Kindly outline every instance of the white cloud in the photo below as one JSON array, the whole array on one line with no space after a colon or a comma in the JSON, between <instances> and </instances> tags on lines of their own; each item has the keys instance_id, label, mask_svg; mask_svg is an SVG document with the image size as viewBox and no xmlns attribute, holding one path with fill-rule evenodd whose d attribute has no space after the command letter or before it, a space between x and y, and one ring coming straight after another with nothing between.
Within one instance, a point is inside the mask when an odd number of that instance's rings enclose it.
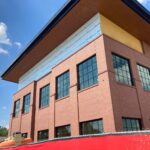
<instances>
[{"instance_id":1,"label":"white cloud","mask_svg":"<svg viewBox=\"0 0 150 150\"><path fill-rule=\"evenodd\" d=\"M12 45L11 44L11 42L9 38L8 37L7 31L7 27L5 23L1 22L0 23L0 44Z\"/></svg>"},{"instance_id":2,"label":"white cloud","mask_svg":"<svg viewBox=\"0 0 150 150\"><path fill-rule=\"evenodd\" d=\"M8 53L8 51L0 47L0 54L4 54L7 55Z\"/></svg>"},{"instance_id":3,"label":"white cloud","mask_svg":"<svg viewBox=\"0 0 150 150\"><path fill-rule=\"evenodd\" d=\"M146 4L150 3L150 0L136 0L142 4Z\"/></svg>"},{"instance_id":4,"label":"white cloud","mask_svg":"<svg viewBox=\"0 0 150 150\"><path fill-rule=\"evenodd\" d=\"M0 120L0 126L5 127L8 129L9 127L9 123L8 122L4 120Z\"/></svg>"},{"instance_id":5,"label":"white cloud","mask_svg":"<svg viewBox=\"0 0 150 150\"><path fill-rule=\"evenodd\" d=\"M22 44L20 42L16 41L17 42L12 42L13 40L9 38L7 30L7 26L4 22L0 22L0 55L3 54L4 55L8 55L9 53L8 49L7 51L8 48L10 51L10 47L8 46L16 46L19 50L22 46ZM6 49L3 48L5 44Z\"/></svg>"},{"instance_id":6,"label":"white cloud","mask_svg":"<svg viewBox=\"0 0 150 150\"><path fill-rule=\"evenodd\" d=\"M21 46L23 45L19 42L14 42L15 45L19 48L23 47Z\"/></svg>"},{"instance_id":7,"label":"white cloud","mask_svg":"<svg viewBox=\"0 0 150 150\"><path fill-rule=\"evenodd\" d=\"M9 129L9 124L7 124L6 123L5 128Z\"/></svg>"},{"instance_id":8,"label":"white cloud","mask_svg":"<svg viewBox=\"0 0 150 150\"><path fill-rule=\"evenodd\" d=\"M3 105L2 110L7 110L7 108L8 107L4 106Z\"/></svg>"}]
</instances>

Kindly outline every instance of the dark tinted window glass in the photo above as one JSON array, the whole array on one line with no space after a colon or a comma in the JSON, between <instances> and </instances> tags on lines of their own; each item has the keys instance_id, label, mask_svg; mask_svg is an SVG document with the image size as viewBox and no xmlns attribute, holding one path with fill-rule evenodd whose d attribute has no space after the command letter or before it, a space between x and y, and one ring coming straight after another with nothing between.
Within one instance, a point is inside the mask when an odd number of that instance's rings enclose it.
<instances>
[{"instance_id":1,"label":"dark tinted window glass","mask_svg":"<svg viewBox=\"0 0 150 150\"><path fill-rule=\"evenodd\" d=\"M133 85L132 77L130 68L129 61L126 59L120 56L113 54L112 57L113 61L113 65L115 72L115 76L116 80L122 83L129 85Z\"/></svg>"},{"instance_id":2,"label":"dark tinted window glass","mask_svg":"<svg viewBox=\"0 0 150 150\"><path fill-rule=\"evenodd\" d=\"M69 71L66 72L62 74L56 78L56 91L57 89L56 94L56 98L58 99L69 95L70 82Z\"/></svg>"},{"instance_id":3,"label":"dark tinted window glass","mask_svg":"<svg viewBox=\"0 0 150 150\"><path fill-rule=\"evenodd\" d=\"M56 137L64 137L71 136L70 125L65 125L67 126L57 127L56 128Z\"/></svg>"},{"instance_id":4,"label":"dark tinted window glass","mask_svg":"<svg viewBox=\"0 0 150 150\"><path fill-rule=\"evenodd\" d=\"M103 131L103 124L102 120L95 120L93 121L89 121L80 123L80 133L81 135L92 134L96 134L104 132Z\"/></svg>"},{"instance_id":5,"label":"dark tinted window glass","mask_svg":"<svg viewBox=\"0 0 150 150\"><path fill-rule=\"evenodd\" d=\"M77 68L78 70L77 69L78 73L78 89L80 90L88 87L97 83L98 82L98 78L97 65L96 56L94 56L90 58L79 64Z\"/></svg>"},{"instance_id":6,"label":"dark tinted window glass","mask_svg":"<svg viewBox=\"0 0 150 150\"><path fill-rule=\"evenodd\" d=\"M38 131L38 141L47 140L48 138L49 131L47 130L41 130L43 131Z\"/></svg>"},{"instance_id":7,"label":"dark tinted window glass","mask_svg":"<svg viewBox=\"0 0 150 150\"><path fill-rule=\"evenodd\" d=\"M16 117L19 115L20 104L20 100L17 100L14 104L14 111L13 116Z\"/></svg>"},{"instance_id":8,"label":"dark tinted window glass","mask_svg":"<svg viewBox=\"0 0 150 150\"><path fill-rule=\"evenodd\" d=\"M22 137L27 138L28 136L28 134L26 133L22 133Z\"/></svg>"},{"instance_id":9,"label":"dark tinted window glass","mask_svg":"<svg viewBox=\"0 0 150 150\"><path fill-rule=\"evenodd\" d=\"M141 120L139 119L125 118L121 119L123 120L123 127L124 131L134 131L141 130Z\"/></svg>"},{"instance_id":10,"label":"dark tinted window glass","mask_svg":"<svg viewBox=\"0 0 150 150\"><path fill-rule=\"evenodd\" d=\"M40 108L45 107L49 105L49 96L50 88L49 87L51 86L48 85L40 89Z\"/></svg>"},{"instance_id":11,"label":"dark tinted window glass","mask_svg":"<svg viewBox=\"0 0 150 150\"><path fill-rule=\"evenodd\" d=\"M147 68L140 65L136 65L138 66L138 69L140 77L142 84L144 90L150 91L150 69Z\"/></svg>"},{"instance_id":12,"label":"dark tinted window glass","mask_svg":"<svg viewBox=\"0 0 150 150\"><path fill-rule=\"evenodd\" d=\"M23 106L23 113L28 113L30 108L30 94L29 94L25 96L24 95Z\"/></svg>"}]
</instances>

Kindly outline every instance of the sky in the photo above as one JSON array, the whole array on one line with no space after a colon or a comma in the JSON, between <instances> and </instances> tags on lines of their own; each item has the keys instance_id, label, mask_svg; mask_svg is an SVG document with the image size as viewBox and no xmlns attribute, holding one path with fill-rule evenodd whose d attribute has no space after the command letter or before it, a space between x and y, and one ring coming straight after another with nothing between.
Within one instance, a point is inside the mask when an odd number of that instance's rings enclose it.
<instances>
[{"instance_id":1,"label":"sky","mask_svg":"<svg viewBox=\"0 0 150 150\"><path fill-rule=\"evenodd\" d=\"M37 34L58 11L66 2L68 0L0 0L0 74L2 74L10 65L25 48L29 43ZM9 123L9 120L12 107L12 96L17 90L17 84L5 81L4 82L1 78L0 81L0 126L3 126L8 127ZM146 8L150 10L150 0L139 0L139 2L143 4Z\"/></svg>"},{"instance_id":2,"label":"sky","mask_svg":"<svg viewBox=\"0 0 150 150\"><path fill-rule=\"evenodd\" d=\"M136 0L138 1L146 8L150 11L150 0Z\"/></svg>"},{"instance_id":3,"label":"sky","mask_svg":"<svg viewBox=\"0 0 150 150\"><path fill-rule=\"evenodd\" d=\"M25 48L29 43L41 30L47 23L58 11L65 4L67 0L0 0L0 75L4 72L17 57ZM5 81L4 81L0 79L0 126L3 126L8 127L10 115L12 107L12 96L17 90L17 84Z\"/></svg>"}]
</instances>

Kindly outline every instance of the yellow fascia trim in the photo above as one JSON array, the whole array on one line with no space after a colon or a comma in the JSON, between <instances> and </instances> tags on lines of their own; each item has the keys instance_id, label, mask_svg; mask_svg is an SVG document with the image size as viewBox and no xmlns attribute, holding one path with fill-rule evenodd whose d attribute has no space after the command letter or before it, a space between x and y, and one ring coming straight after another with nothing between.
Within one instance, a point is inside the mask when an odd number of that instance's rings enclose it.
<instances>
[{"instance_id":1,"label":"yellow fascia trim","mask_svg":"<svg viewBox=\"0 0 150 150\"><path fill-rule=\"evenodd\" d=\"M101 25L101 29L102 33L103 33L116 40L130 47L139 52L143 53L142 46L140 40L139 40L135 37L117 25L102 15L100 15Z\"/></svg>"}]
</instances>

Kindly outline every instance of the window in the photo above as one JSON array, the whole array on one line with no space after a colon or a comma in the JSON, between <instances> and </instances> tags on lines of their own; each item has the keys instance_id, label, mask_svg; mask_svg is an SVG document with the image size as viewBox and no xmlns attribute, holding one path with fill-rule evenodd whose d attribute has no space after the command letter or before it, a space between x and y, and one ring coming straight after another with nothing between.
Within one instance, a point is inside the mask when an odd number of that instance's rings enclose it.
<instances>
[{"instance_id":1,"label":"window","mask_svg":"<svg viewBox=\"0 0 150 150\"><path fill-rule=\"evenodd\" d=\"M81 90L97 83L98 82L98 78L97 65L96 56L93 56L91 57L78 65L77 67L78 75L78 89Z\"/></svg>"},{"instance_id":2,"label":"window","mask_svg":"<svg viewBox=\"0 0 150 150\"><path fill-rule=\"evenodd\" d=\"M40 108L41 108L45 107L49 105L49 85L46 85L46 86L40 89L40 106L39 104Z\"/></svg>"},{"instance_id":3,"label":"window","mask_svg":"<svg viewBox=\"0 0 150 150\"><path fill-rule=\"evenodd\" d=\"M56 78L56 99L58 99L69 95L70 82L69 71L66 72L62 74Z\"/></svg>"},{"instance_id":4,"label":"window","mask_svg":"<svg viewBox=\"0 0 150 150\"><path fill-rule=\"evenodd\" d=\"M20 137L21 133L20 131L16 131L18 132L13 132L13 137L17 135L19 135Z\"/></svg>"},{"instance_id":5,"label":"window","mask_svg":"<svg viewBox=\"0 0 150 150\"><path fill-rule=\"evenodd\" d=\"M48 138L49 131L47 130L41 130L43 131L38 131L38 141L41 141L49 139Z\"/></svg>"},{"instance_id":6,"label":"window","mask_svg":"<svg viewBox=\"0 0 150 150\"><path fill-rule=\"evenodd\" d=\"M24 115L25 112L26 113L28 113L30 108L30 94L29 94L25 96L24 95L23 106L23 111L22 109Z\"/></svg>"},{"instance_id":7,"label":"window","mask_svg":"<svg viewBox=\"0 0 150 150\"><path fill-rule=\"evenodd\" d=\"M64 125L66 126L56 127L56 137L64 137L71 136L70 125Z\"/></svg>"},{"instance_id":8,"label":"window","mask_svg":"<svg viewBox=\"0 0 150 150\"><path fill-rule=\"evenodd\" d=\"M150 91L150 69L147 68L143 66L139 65L137 65L140 77L142 84L144 90Z\"/></svg>"},{"instance_id":9,"label":"window","mask_svg":"<svg viewBox=\"0 0 150 150\"><path fill-rule=\"evenodd\" d=\"M122 83L129 85L133 85L132 77L131 72L130 66L129 64L129 60L126 59L120 56L113 54L112 56L113 62L113 66L115 70L115 76L116 80Z\"/></svg>"},{"instance_id":10,"label":"window","mask_svg":"<svg viewBox=\"0 0 150 150\"><path fill-rule=\"evenodd\" d=\"M80 133L81 135L92 134L96 134L104 132L103 131L103 124L102 120L95 120L93 121L89 121L80 123Z\"/></svg>"},{"instance_id":11,"label":"window","mask_svg":"<svg viewBox=\"0 0 150 150\"><path fill-rule=\"evenodd\" d=\"M140 119L126 118L121 119L123 120L123 127L124 131L132 131L141 130L142 129L141 126L141 120Z\"/></svg>"},{"instance_id":12,"label":"window","mask_svg":"<svg viewBox=\"0 0 150 150\"><path fill-rule=\"evenodd\" d=\"M22 133L22 137L25 138L29 137L28 136L28 134L26 133Z\"/></svg>"},{"instance_id":13,"label":"window","mask_svg":"<svg viewBox=\"0 0 150 150\"><path fill-rule=\"evenodd\" d=\"M13 117L18 117L19 113L20 105L20 100L17 100L14 104L14 110Z\"/></svg>"}]
</instances>

